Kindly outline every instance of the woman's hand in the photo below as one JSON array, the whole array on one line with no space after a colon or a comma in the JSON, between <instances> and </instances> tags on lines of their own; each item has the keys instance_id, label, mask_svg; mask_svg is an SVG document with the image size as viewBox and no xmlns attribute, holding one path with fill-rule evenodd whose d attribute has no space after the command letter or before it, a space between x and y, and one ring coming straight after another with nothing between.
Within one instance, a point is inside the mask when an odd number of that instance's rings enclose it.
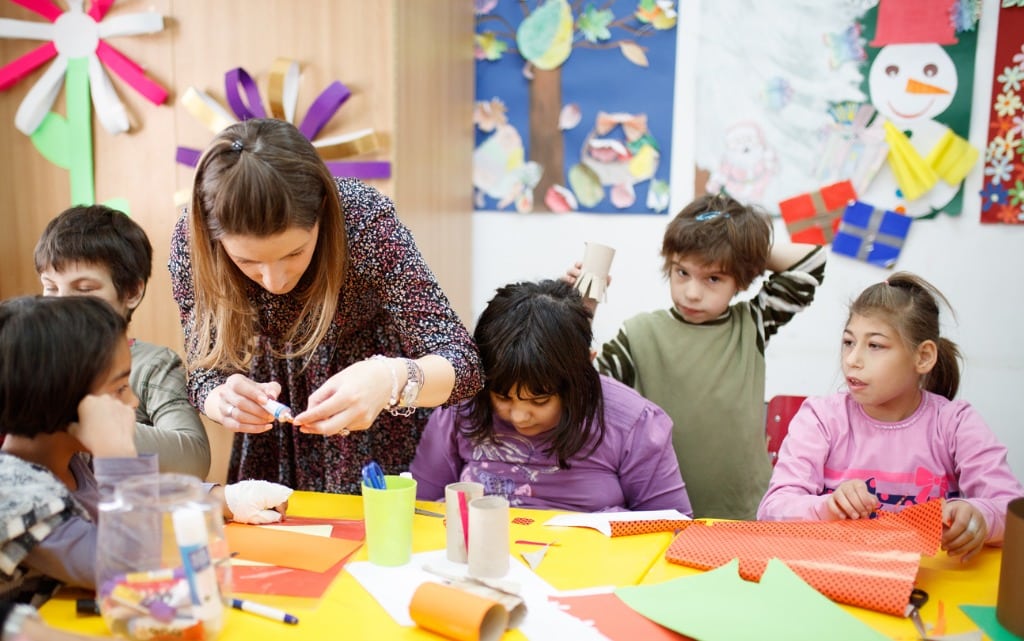
<instances>
[{"instance_id":1,"label":"woman's hand","mask_svg":"<svg viewBox=\"0 0 1024 641\"><path fill-rule=\"evenodd\" d=\"M867 518L881 506L875 496L870 493L865 482L857 479L851 479L841 483L828 498L827 505L831 517L838 520L849 519Z\"/></svg>"},{"instance_id":2,"label":"woman's hand","mask_svg":"<svg viewBox=\"0 0 1024 641\"><path fill-rule=\"evenodd\" d=\"M280 384L276 382L258 383L241 374L233 374L221 385L213 389L204 403L204 411L207 416L233 431L251 433L263 433L273 428L273 416L262 407L268 400L277 398L281 391Z\"/></svg>"},{"instance_id":3,"label":"woman's hand","mask_svg":"<svg viewBox=\"0 0 1024 641\"><path fill-rule=\"evenodd\" d=\"M295 417L295 422L303 432L328 436L336 434L346 435L350 432L368 429L380 413L389 403L393 387L402 390L406 379L405 368L398 359L370 359L354 363L329 379L309 397L309 404L307 409Z\"/></svg>"},{"instance_id":4,"label":"woman's hand","mask_svg":"<svg viewBox=\"0 0 1024 641\"><path fill-rule=\"evenodd\" d=\"M136 425L134 408L109 395L93 395L89 394L81 400L77 408L79 421L70 425L69 431L94 457L137 457L137 452L134 441Z\"/></svg>"},{"instance_id":5,"label":"woman's hand","mask_svg":"<svg viewBox=\"0 0 1024 641\"><path fill-rule=\"evenodd\" d=\"M949 555L954 556L962 555L961 561L966 562L971 558L983 547L988 534L987 522L979 509L966 500L951 500L944 503L943 510L943 531L941 541L941 546Z\"/></svg>"}]
</instances>

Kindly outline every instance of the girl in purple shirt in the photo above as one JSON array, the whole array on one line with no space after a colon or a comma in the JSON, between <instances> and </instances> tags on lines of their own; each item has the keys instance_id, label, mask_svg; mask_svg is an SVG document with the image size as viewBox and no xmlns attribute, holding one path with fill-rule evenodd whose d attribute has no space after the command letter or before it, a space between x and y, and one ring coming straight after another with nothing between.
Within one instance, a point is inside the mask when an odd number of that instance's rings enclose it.
<instances>
[{"instance_id":1,"label":"girl in purple shirt","mask_svg":"<svg viewBox=\"0 0 1024 641\"><path fill-rule=\"evenodd\" d=\"M986 543L995 544L1002 542L1008 501L1024 494L1024 490L1008 467L1005 448L968 402L954 400L959 384L959 351L954 343L940 335L938 299L949 304L938 290L918 276L902 272L866 289L852 305L842 339L842 367L849 391L829 397L808 399L793 418L768 490L759 507L758 519L866 519L879 509L894 511L935 498L944 498L942 546L949 554L969 559Z\"/></svg>"},{"instance_id":2,"label":"girl in purple shirt","mask_svg":"<svg viewBox=\"0 0 1024 641\"><path fill-rule=\"evenodd\" d=\"M481 353L486 385L472 400L432 412L411 467L421 500L442 499L445 485L459 480L483 483L486 493L504 496L515 506L583 511L676 509L690 516L692 510L671 444L672 422L662 410L626 386L598 374L591 362L591 316L578 293L564 281L514 283L499 289L478 320L474 336Z\"/></svg>"}]
</instances>

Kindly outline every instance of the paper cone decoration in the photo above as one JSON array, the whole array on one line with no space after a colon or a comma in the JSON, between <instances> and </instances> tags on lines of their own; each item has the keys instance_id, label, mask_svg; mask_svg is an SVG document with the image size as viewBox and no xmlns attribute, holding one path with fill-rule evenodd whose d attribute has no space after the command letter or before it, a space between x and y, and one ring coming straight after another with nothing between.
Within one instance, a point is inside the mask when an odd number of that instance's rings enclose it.
<instances>
[{"instance_id":1,"label":"paper cone decoration","mask_svg":"<svg viewBox=\"0 0 1024 641\"><path fill-rule=\"evenodd\" d=\"M957 135L948 128L939 141L929 152L924 161L933 168L944 181L954 186L963 181L979 159L979 151L965 139Z\"/></svg>"},{"instance_id":2,"label":"paper cone decoration","mask_svg":"<svg viewBox=\"0 0 1024 641\"><path fill-rule=\"evenodd\" d=\"M817 191L793 197L779 203L780 212L787 225L791 240L795 243L806 243L824 245L831 242L848 203L856 199L856 194L851 182L846 180L822 188Z\"/></svg>"},{"instance_id":3,"label":"paper cone decoration","mask_svg":"<svg viewBox=\"0 0 1024 641\"><path fill-rule=\"evenodd\" d=\"M858 260L884 268L890 268L897 259L907 236L912 219L898 213L877 208L858 200L847 207L838 232L833 241L832 249L833 253L849 256Z\"/></svg>"},{"instance_id":4,"label":"paper cone decoration","mask_svg":"<svg viewBox=\"0 0 1024 641\"><path fill-rule=\"evenodd\" d=\"M508 626L508 613L502 605L493 600L463 591L457 588L426 581L415 592L409 606L410 617L421 627L456 641L496 641L501 638Z\"/></svg>"},{"instance_id":5,"label":"paper cone decoration","mask_svg":"<svg viewBox=\"0 0 1024 641\"><path fill-rule=\"evenodd\" d=\"M575 286L584 298L589 298L605 303L606 297L607 281L611 265L615 252L614 248L594 242L587 242L583 259L581 273L576 282Z\"/></svg>"},{"instance_id":6,"label":"paper cone decoration","mask_svg":"<svg viewBox=\"0 0 1024 641\"><path fill-rule=\"evenodd\" d=\"M735 558L739 559L741 577L751 581L759 580L771 558L778 558L815 589L835 601L904 617L922 554L933 555L938 551L942 532L942 500L935 500L907 508L898 514L882 513L875 519L835 521L724 522L707 525L697 521L678 535L666 552L667 561L706 570L721 566Z\"/></svg>"},{"instance_id":7,"label":"paper cone decoration","mask_svg":"<svg viewBox=\"0 0 1024 641\"><path fill-rule=\"evenodd\" d=\"M915 149L905 134L890 122L885 121L885 135L890 151L888 159L895 179L905 200L915 200L934 187L938 179L938 175L924 158Z\"/></svg>"}]
</instances>

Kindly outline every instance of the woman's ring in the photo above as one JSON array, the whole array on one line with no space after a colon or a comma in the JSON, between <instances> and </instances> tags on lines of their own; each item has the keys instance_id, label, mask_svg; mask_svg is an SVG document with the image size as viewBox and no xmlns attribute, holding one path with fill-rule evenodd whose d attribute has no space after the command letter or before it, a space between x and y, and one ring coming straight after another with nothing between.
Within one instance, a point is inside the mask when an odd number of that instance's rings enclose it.
<instances>
[{"instance_id":1,"label":"woman's ring","mask_svg":"<svg viewBox=\"0 0 1024 641\"><path fill-rule=\"evenodd\" d=\"M236 407L233 405L229 405L228 409L226 413L227 417L233 417Z\"/></svg>"},{"instance_id":2,"label":"woman's ring","mask_svg":"<svg viewBox=\"0 0 1024 641\"><path fill-rule=\"evenodd\" d=\"M345 437L349 436L351 432L348 428L344 427L340 430L339 434L344 437Z\"/></svg>"}]
</instances>

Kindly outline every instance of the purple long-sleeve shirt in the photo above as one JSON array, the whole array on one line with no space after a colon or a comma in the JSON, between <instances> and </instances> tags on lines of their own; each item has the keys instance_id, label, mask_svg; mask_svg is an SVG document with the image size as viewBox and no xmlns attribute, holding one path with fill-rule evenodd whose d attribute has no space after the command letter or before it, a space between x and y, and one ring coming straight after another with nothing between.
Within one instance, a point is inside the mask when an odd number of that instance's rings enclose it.
<instances>
[{"instance_id":1,"label":"purple long-sleeve shirt","mask_svg":"<svg viewBox=\"0 0 1024 641\"><path fill-rule=\"evenodd\" d=\"M460 481L474 481L484 484L486 494L506 496L512 506L581 511L676 509L688 515L693 514L672 446L672 421L658 406L643 398L632 389L610 378L602 376L606 430L603 441L592 454L589 444L568 460L569 470L559 469L557 456L547 454L544 435L529 437L520 434L508 423L494 416L494 440L476 444L465 437L458 428L466 422L464 406L437 409L430 417L411 467L420 500L443 499L445 484Z\"/></svg>"},{"instance_id":2,"label":"purple long-sleeve shirt","mask_svg":"<svg viewBox=\"0 0 1024 641\"><path fill-rule=\"evenodd\" d=\"M792 419L766 494L758 509L759 520L828 519L827 496L842 482L851 478L865 481L884 509L892 512L936 497L967 500L980 510L987 522L989 544L997 544L1003 540L1007 503L1014 498L1024 496L1024 488L1011 472L1006 459L1006 447L1001 444L977 412L966 402L924 392L921 404L911 416L897 423L880 422L869 417L848 393L808 399Z\"/></svg>"}]
</instances>

